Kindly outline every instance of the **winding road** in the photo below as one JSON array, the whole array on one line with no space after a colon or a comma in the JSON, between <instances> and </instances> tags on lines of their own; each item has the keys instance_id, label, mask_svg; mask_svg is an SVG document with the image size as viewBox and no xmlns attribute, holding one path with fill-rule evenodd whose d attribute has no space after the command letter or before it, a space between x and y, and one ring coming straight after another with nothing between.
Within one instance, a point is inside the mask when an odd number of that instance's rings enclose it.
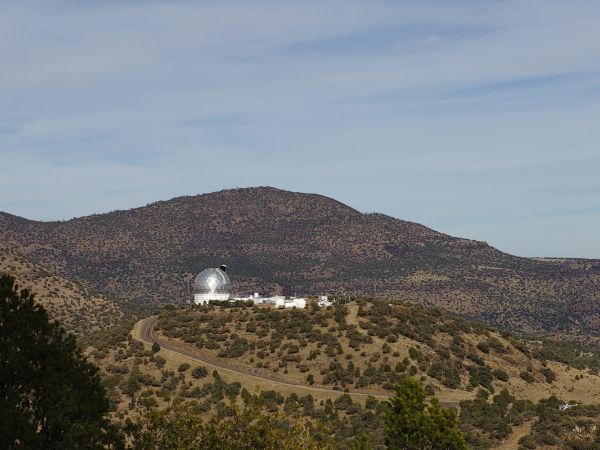
<instances>
[{"instance_id":1,"label":"winding road","mask_svg":"<svg viewBox=\"0 0 600 450\"><path fill-rule=\"evenodd\" d=\"M372 396L384 400L393 396L379 393L351 390L345 392L321 385L308 385L284 378L276 374L268 375L254 370L232 365L220 358L200 353L164 340L157 337L154 331L154 324L158 320L158 316L151 316L138 322L134 330L138 328L138 336L134 336L151 344L157 342L163 349L174 352L179 354L233 373L239 375L255 379L257 383L264 382L281 385L294 387L303 391L322 392L339 395L346 393L354 397L365 397ZM458 408L459 404L457 401L440 401L440 404L445 407Z\"/></svg>"},{"instance_id":2,"label":"winding road","mask_svg":"<svg viewBox=\"0 0 600 450\"><path fill-rule=\"evenodd\" d=\"M225 370L256 379L258 382L265 381L272 383L300 388L307 391L314 391L341 394L345 392L323 386L311 386L273 375L269 376L246 369L231 365L219 358L197 353L165 341L158 338L154 332L154 325L159 316L151 316L138 322L140 339L149 343L157 342L162 348L185 356L201 362L215 366ZM382 399L386 399L392 396L374 393L359 392L351 389L348 393L352 396L360 396L364 397L371 396Z\"/></svg>"}]
</instances>

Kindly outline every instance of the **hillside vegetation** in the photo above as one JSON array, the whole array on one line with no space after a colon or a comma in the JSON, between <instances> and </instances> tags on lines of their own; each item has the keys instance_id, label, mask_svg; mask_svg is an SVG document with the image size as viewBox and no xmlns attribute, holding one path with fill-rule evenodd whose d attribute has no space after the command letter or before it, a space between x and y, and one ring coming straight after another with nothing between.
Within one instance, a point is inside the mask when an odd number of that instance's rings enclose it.
<instances>
[{"instance_id":1,"label":"hillside vegetation","mask_svg":"<svg viewBox=\"0 0 600 450\"><path fill-rule=\"evenodd\" d=\"M269 188L248 188L231 190L191 197L182 197L126 211L119 211L58 222L36 222L0 212L0 240L56 274L91 286L106 295L142 304L182 303L190 297L194 275L205 267L226 264L231 267L231 275L236 293L253 292L315 294L325 292L358 296L374 295L435 306L462 316L520 332L581 335L600 331L600 262L595 260L568 260L519 258L501 252L482 242L451 237L420 225L377 214L363 214L334 200L319 195L295 193Z\"/></svg>"},{"instance_id":2,"label":"hillside vegetation","mask_svg":"<svg viewBox=\"0 0 600 450\"><path fill-rule=\"evenodd\" d=\"M311 435L319 442L321 448L331 448L335 441L344 448L364 432L378 448L383 448L384 432L382 419L383 403L371 397L361 402L341 393L309 393L290 387L272 386L259 380L230 373L159 348L155 353L149 345L133 339L126 326L92 334L85 340L89 359L102 369L103 381L111 406L111 416L115 422L125 423L129 420L136 421L150 409L163 410L172 406L183 405L195 416L207 420L223 411L230 404L239 405L250 395L255 395L267 412L274 414L283 413L289 418L306 423Z\"/></svg>"},{"instance_id":3,"label":"hillside vegetation","mask_svg":"<svg viewBox=\"0 0 600 450\"><path fill-rule=\"evenodd\" d=\"M473 449L493 448L512 436L514 430L526 427L519 448L593 448L600 419L600 408L592 404L600 397L599 377L600 355L574 344L543 343L525 340L415 305L390 305L385 301L357 300L325 310L277 310L255 306L214 305L189 309L168 308L162 312L156 326L160 342L170 342L222 361L234 368L246 368L263 375L273 374L300 383L298 387L273 384L266 380L230 372L160 348L155 354L149 345L136 341L128 332L127 326L92 335L87 341L89 358L103 369L105 385L110 393L114 419L136 418L147 407L162 408L185 402L196 414L211 417L231 401L239 402L245 391L257 393L268 409L308 421L312 435L323 444L332 435L335 444L345 448L351 447L364 433L376 448L384 448L384 409L381 394L392 396L394 385L409 377L419 380L429 394L437 396L445 406L453 405L460 409L459 423ZM309 392L301 386L340 387L340 391ZM566 411L559 411L559 405L568 401L580 403ZM354 396L358 392L373 394L363 397Z\"/></svg>"},{"instance_id":4,"label":"hillside vegetation","mask_svg":"<svg viewBox=\"0 0 600 450\"><path fill-rule=\"evenodd\" d=\"M168 310L162 313L155 327L159 339L163 336L197 351L242 367L249 367L258 373L283 375L291 380L381 394L392 391L399 379L408 375L419 378L434 393L446 400L472 398L476 389L482 387L493 393L505 388L515 396L537 401L550 393L587 403L591 394L600 396L600 354L583 351L581 347L574 345L528 341L470 322L444 315L438 311L410 304L392 304L379 300L359 300L324 309L280 310L257 306L205 306L192 309Z\"/></svg>"},{"instance_id":5,"label":"hillside vegetation","mask_svg":"<svg viewBox=\"0 0 600 450\"><path fill-rule=\"evenodd\" d=\"M159 338L160 345L137 341L143 321L131 328L132 322L93 332L79 339L88 361L83 358L73 335L67 335L59 324L50 323L42 305L26 290L19 291L12 277L0 277L0 304L4 321L1 337L3 401L2 441L7 448L18 446L67 447L156 449L169 448L281 448L282 438L289 449L467 448L482 449L511 445L503 448L600 449L600 406L591 403L598 397L592 386L597 383L598 354L573 345L529 342L414 305L391 305L384 301L358 300L326 310L280 311L246 305L212 305L189 310L166 307L159 320L164 333L181 337ZM346 392L312 387L311 382L284 385L221 365L218 371L213 364L160 347L168 339L204 352L206 342L221 355L215 358L245 366L245 352L258 355L257 349L269 347L269 353L278 355L277 370L290 377L303 361L299 357L306 346L315 365L303 373L321 368L317 382L327 386L338 382ZM588 383L587 397L564 408L564 377L553 369L563 369L575 378L568 392L576 399ZM512 369L523 369L518 376L531 386L522 398L510 372L493 369L499 361L513 364ZM331 354L329 362L358 359L353 371L319 361L317 348ZM389 401L373 395L358 395L362 388L387 391ZM459 384L449 388L445 368L458 371ZM441 408L434 394L459 408L458 424L455 410ZM374 356L378 344L385 356L360 363L358 357ZM536 388L546 384L546 394L536 401ZM361 377L368 377L368 386L357 386ZM392 359L409 354L392 368ZM249 343L246 351L238 351L244 339ZM435 366L440 357L447 363L441 368ZM245 326L246 338L237 335ZM257 338L264 339L266 345L258 344ZM197 328L204 328L196 338Z\"/></svg>"},{"instance_id":6,"label":"hillside vegetation","mask_svg":"<svg viewBox=\"0 0 600 450\"><path fill-rule=\"evenodd\" d=\"M122 306L117 302L97 293L90 289L51 272L15 251L10 249L0 247L0 273L14 274L20 287L36 293L36 298L44 307L51 318L59 321L67 330L82 334L88 333L94 330L105 329L115 325L122 321L125 315Z\"/></svg>"}]
</instances>

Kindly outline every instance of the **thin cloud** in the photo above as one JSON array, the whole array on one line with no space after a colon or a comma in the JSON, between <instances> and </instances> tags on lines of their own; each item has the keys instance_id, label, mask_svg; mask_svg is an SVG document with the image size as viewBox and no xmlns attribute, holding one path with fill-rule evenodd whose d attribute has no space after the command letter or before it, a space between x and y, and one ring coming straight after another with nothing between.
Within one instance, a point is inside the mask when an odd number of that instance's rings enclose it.
<instances>
[{"instance_id":1,"label":"thin cloud","mask_svg":"<svg viewBox=\"0 0 600 450\"><path fill-rule=\"evenodd\" d=\"M146 204L155 200L237 186L267 184L330 195L360 209L412 219L447 232L486 239L519 254L600 256L600 244L573 242L555 230L565 230L566 218L553 216L547 211L584 211L597 198L595 191L579 196L579 189L596 180L600 88L599 3L590 1L388 2L355 1L301 2L95 2L59 1L2 3L0 11L0 157L12 164L1 184L0 209L33 218L56 219ZM514 228L498 225L525 220L550 232L517 233ZM590 217L574 214L569 233L586 235ZM565 195L546 195L563 187Z\"/></svg>"}]
</instances>

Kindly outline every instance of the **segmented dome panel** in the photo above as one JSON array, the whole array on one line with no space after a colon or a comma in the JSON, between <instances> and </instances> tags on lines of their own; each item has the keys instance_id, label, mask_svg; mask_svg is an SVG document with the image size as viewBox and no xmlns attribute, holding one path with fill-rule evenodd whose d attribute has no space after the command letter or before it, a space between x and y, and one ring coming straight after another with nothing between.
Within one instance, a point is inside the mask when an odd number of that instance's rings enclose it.
<instances>
[{"instance_id":1,"label":"segmented dome panel","mask_svg":"<svg viewBox=\"0 0 600 450\"><path fill-rule=\"evenodd\" d=\"M229 294L230 292L231 283L227 273L220 269L216 268L208 268L199 273L195 279L194 288L194 294Z\"/></svg>"}]
</instances>

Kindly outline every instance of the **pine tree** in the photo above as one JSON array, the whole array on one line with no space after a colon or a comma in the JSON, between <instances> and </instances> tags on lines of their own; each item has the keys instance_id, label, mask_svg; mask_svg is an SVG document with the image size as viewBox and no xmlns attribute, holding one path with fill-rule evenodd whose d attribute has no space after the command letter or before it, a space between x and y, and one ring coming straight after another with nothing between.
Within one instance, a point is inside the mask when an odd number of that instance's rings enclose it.
<instances>
[{"instance_id":1,"label":"pine tree","mask_svg":"<svg viewBox=\"0 0 600 450\"><path fill-rule=\"evenodd\" d=\"M463 437L456 424L456 412L452 409L446 409L441 407L437 399L433 398L429 404L425 402L426 392L419 382L407 376L396 388L396 396L389 400L385 416L386 428L386 445L390 449L433 450L441 449L448 450L453 449L460 450L468 448Z\"/></svg>"},{"instance_id":2,"label":"pine tree","mask_svg":"<svg viewBox=\"0 0 600 450\"><path fill-rule=\"evenodd\" d=\"M0 448L51 448L56 449L121 447L120 442L116 433L110 426L104 416L109 407L96 368L85 360L77 346L74 336L65 332L58 324L50 322L44 308L34 301L34 296L25 289L19 290L13 277L4 274L0 279Z\"/></svg>"}]
</instances>

